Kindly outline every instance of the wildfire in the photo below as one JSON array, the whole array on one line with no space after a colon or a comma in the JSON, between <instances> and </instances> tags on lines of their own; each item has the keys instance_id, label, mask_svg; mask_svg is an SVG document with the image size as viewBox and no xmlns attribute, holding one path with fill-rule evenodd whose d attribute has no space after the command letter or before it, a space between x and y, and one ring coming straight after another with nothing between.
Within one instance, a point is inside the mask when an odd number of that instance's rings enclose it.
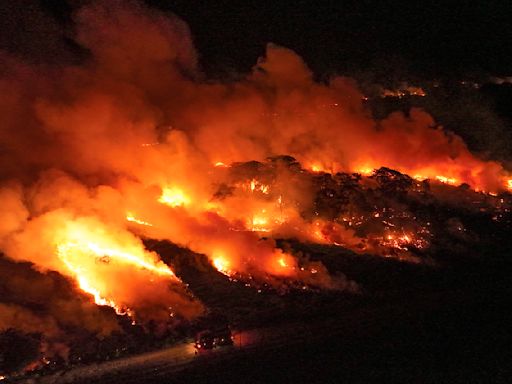
<instances>
[{"instance_id":1,"label":"wildfire","mask_svg":"<svg viewBox=\"0 0 512 384\"><path fill-rule=\"evenodd\" d=\"M155 256L136 246L121 243L112 235L105 233L102 229L92 228L84 222L73 222L68 224L64 232L59 234L62 239L56 246L56 255L63 263L71 275L75 277L81 290L90 294L94 297L96 304L109 306L115 309L118 314L132 314L127 304L118 302L112 294L108 273L118 273L119 268L128 268L145 271L156 276L177 279L172 271L162 261L157 261Z\"/></svg>"},{"instance_id":2,"label":"wildfire","mask_svg":"<svg viewBox=\"0 0 512 384\"><path fill-rule=\"evenodd\" d=\"M230 276L234 273L229 269L230 265L230 264L226 257L222 255L218 256L214 256L212 263L216 270L223 274L227 276Z\"/></svg>"},{"instance_id":3,"label":"wildfire","mask_svg":"<svg viewBox=\"0 0 512 384\"><path fill-rule=\"evenodd\" d=\"M453 178L446 177L444 176L439 176L439 175L435 177L437 180L443 183L453 185L457 184L457 179Z\"/></svg>"},{"instance_id":4,"label":"wildfire","mask_svg":"<svg viewBox=\"0 0 512 384\"><path fill-rule=\"evenodd\" d=\"M126 218L127 221L146 226L152 226L154 225L150 223L136 218L133 214L129 213L127 213Z\"/></svg>"},{"instance_id":5,"label":"wildfire","mask_svg":"<svg viewBox=\"0 0 512 384\"><path fill-rule=\"evenodd\" d=\"M178 188L174 187L165 187L162 189L162 193L158 201L163 204L168 205L172 207L178 207L188 205L190 202L190 198L186 195L184 191Z\"/></svg>"},{"instance_id":6,"label":"wildfire","mask_svg":"<svg viewBox=\"0 0 512 384\"><path fill-rule=\"evenodd\" d=\"M330 166L326 166L325 163L319 162L320 161L316 161L308 165L307 163L305 167L305 168L312 172L317 173L334 173L334 169L336 168L335 164L333 163L332 162Z\"/></svg>"},{"instance_id":7,"label":"wildfire","mask_svg":"<svg viewBox=\"0 0 512 384\"><path fill-rule=\"evenodd\" d=\"M258 192L267 195L270 193L270 185L262 183L256 179L251 179L251 180L237 184L237 187L241 188L243 190L253 193Z\"/></svg>"},{"instance_id":8,"label":"wildfire","mask_svg":"<svg viewBox=\"0 0 512 384\"><path fill-rule=\"evenodd\" d=\"M481 183L471 181L472 177L461 177L459 178L452 176L437 174L440 170L433 166L427 169L404 169L397 167L396 169L403 173L413 175L412 178L419 181L430 179L436 180L442 183L452 185L457 185L465 182L472 185L471 186L475 191L492 194L496 194L498 192L491 190L491 192L487 189L481 187ZM378 167L366 165L358 165L344 171L359 173L364 176L371 176ZM319 163L314 163L305 167L305 168L314 173L328 173L333 174L337 171L343 171L333 166L330 170ZM504 180L505 186L508 190L512 190L512 179L501 178Z\"/></svg>"},{"instance_id":9,"label":"wildfire","mask_svg":"<svg viewBox=\"0 0 512 384\"><path fill-rule=\"evenodd\" d=\"M312 236L314 240L322 243L326 242L326 239L324 234L323 234L321 225L320 221L317 221L313 223Z\"/></svg>"},{"instance_id":10,"label":"wildfire","mask_svg":"<svg viewBox=\"0 0 512 384\"><path fill-rule=\"evenodd\" d=\"M440 182L445 184L454 185L459 184L459 180L453 177L451 177L440 175L436 175L435 174L434 179ZM422 174L414 174L413 178L416 180L421 181L426 180L430 178L430 176L426 176Z\"/></svg>"},{"instance_id":11,"label":"wildfire","mask_svg":"<svg viewBox=\"0 0 512 384\"><path fill-rule=\"evenodd\" d=\"M386 248L392 248L396 250L403 251L408 251L412 247L419 249L423 249L429 247L429 242L422 237L416 237L411 234L406 233L402 232L403 233L388 233L387 235L383 236L381 242L380 240L380 245ZM427 236L428 234L424 229L419 231Z\"/></svg>"},{"instance_id":12,"label":"wildfire","mask_svg":"<svg viewBox=\"0 0 512 384\"><path fill-rule=\"evenodd\" d=\"M259 191L264 194L268 194L270 189L269 185L263 184L258 181L254 179L253 178L250 182L250 188L251 192Z\"/></svg>"},{"instance_id":13,"label":"wildfire","mask_svg":"<svg viewBox=\"0 0 512 384\"><path fill-rule=\"evenodd\" d=\"M271 267L272 273L277 276L286 277L292 276L296 273L297 265L296 261L293 257L288 254L280 252L276 252L272 261L273 265Z\"/></svg>"},{"instance_id":14,"label":"wildfire","mask_svg":"<svg viewBox=\"0 0 512 384\"><path fill-rule=\"evenodd\" d=\"M103 297L98 289L94 288L93 284L83 275L85 271L81 268L74 265L68 261L65 255L68 251L71 245L67 244L68 245L59 245L57 251L60 257L67 267L76 277L79 286L81 290L93 296L96 304L102 306L110 306L115 310L117 314L122 315L128 314L131 315L132 311L126 307L126 309L122 307L117 304L113 300Z\"/></svg>"},{"instance_id":15,"label":"wildfire","mask_svg":"<svg viewBox=\"0 0 512 384\"><path fill-rule=\"evenodd\" d=\"M58 252L60 257L69 253L90 254L102 261L107 263L111 260L115 260L124 263L133 265L140 268L146 269L157 274L162 275L174 276L174 274L166 265L156 265L145 260L138 255L128 253L118 249L112 248L104 248L96 244L89 242L84 243L69 243L58 246ZM67 261L67 256L62 258Z\"/></svg>"},{"instance_id":16,"label":"wildfire","mask_svg":"<svg viewBox=\"0 0 512 384\"><path fill-rule=\"evenodd\" d=\"M374 168L368 167L361 167L356 170L356 172L362 175L368 176L372 174L374 170Z\"/></svg>"},{"instance_id":17,"label":"wildfire","mask_svg":"<svg viewBox=\"0 0 512 384\"><path fill-rule=\"evenodd\" d=\"M267 227L268 223L268 219L266 217L258 216L253 216L252 220L250 220L250 228L252 231L261 232L268 232L271 230Z\"/></svg>"},{"instance_id":18,"label":"wildfire","mask_svg":"<svg viewBox=\"0 0 512 384\"><path fill-rule=\"evenodd\" d=\"M418 96L422 97L426 96L426 92L420 87L412 86L404 86L399 89L393 90L388 89L384 89L381 94L381 97L394 97L401 98L407 96Z\"/></svg>"},{"instance_id":19,"label":"wildfire","mask_svg":"<svg viewBox=\"0 0 512 384\"><path fill-rule=\"evenodd\" d=\"M325 172L324 168L319 164L314 164L310 166L310 170L316 173Z\"/></svg>"},{"instance_id":20,"label":"wildfire","mask_svg":"<svg viewBox=\"0 0 512 384\"><path fill-rule=\"evenodd\" d=\"M436 210L437 192L450 205L452 199L473 209L497 220L510 220L510 196L491 197L450 187L466 182L476 191L512 191L512 176L499 162L483 160L471 153L461 137L443 130L426 111L415 108L402 112L403 103L397 103L397 110L375 121L372 108L353 81L336 77L319 83L300 57L286 48L269 45L265 56L258 60L255 70L236 83L188 75L197 73L196 54L186 27L174 19L168 21L137 3L99 1L77 13L76 42L92 56L81 65L81 59L70 67L64 63L46 73L46 68L20 62L13 56L2 62L1 84L8 84L13 93L0 97L2 144L0 254L13 260L30 262L39 270L54 270L74 280L81 291L89 293L97 304L110 306L120 314L142 316L143 307L151 318L162 302L165 315L170 305L192 318L201 311L190 307L189 295L168 282L180 282L171 269L153 253L146 250L139 235L167 241L208 257L214 268L227 276L247 276L269 282L268 275L300 280L299 266L308 258L283 252L281 238L347 247L358 252L392 255L419 252L435 244L435 234L442 233L445 217ZM393 90L379 88L383 97L425 96L425 90L403 83ZM329 271L318 263L311 271L316 278L329 276ZM408 174L419 180L431 179L434 185L410 181ZM378 171L387 167L393 177ZM449 216L466 218L455 210Z\"/></svg>"},{"instance_id":21,"label":"wildfire","mask_svg":"<svg viewBox=\"0 0 512 384\"><path fill-rule=\"evenodd\" d=\"M307 169L315 173L328 173L332 174L338 171L342 170L334 164L329 168L324 166L319 163L313 163L312 165L306 166L306 170ZM369 165L359 165L352 168L351 171L366 176L371 176L375 169L376 168Z\"/></svg>"},{"instance_id":22,"label":"wildfire","mask_svg":"<svg viewBox=\"0 0 512 384\"><path fill-rule=\"evenodd\" d=\"M279 258L278 261L279 265L283 267L288 267L288 265L284 259L285 258Z\"/></svg>"}]
</instances>

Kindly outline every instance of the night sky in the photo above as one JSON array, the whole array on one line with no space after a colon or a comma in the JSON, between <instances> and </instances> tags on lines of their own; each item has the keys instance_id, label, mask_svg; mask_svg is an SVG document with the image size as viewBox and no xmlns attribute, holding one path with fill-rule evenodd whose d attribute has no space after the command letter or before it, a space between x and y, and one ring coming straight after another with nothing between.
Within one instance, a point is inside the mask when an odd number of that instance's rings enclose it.
<instances>
[{"instance_id":1,"label":"night sky","mask_svg":"<svg viewBox=\"0 0 512 384\"><path fill-rule=\"evenodd\" d=\"M375 70L383 72L397 71L410 72L428 77L479 72L485 72L497 75L509 75L512 67L512 2L506 0L444 1L433 2L427 1L245 1L145 0L148 5L177 14L189 24L205 70L210 73L243 72L249 70L264 51L265 43L272 42L288 47L299 53L317 74L339 73L350 74L358 71ZM86 1L30 0L11 1L2 0L0 7L1 48L16 52L34 60L76 57L79 50L69 41L72 9Z\"/></svg>"}]
</instances>

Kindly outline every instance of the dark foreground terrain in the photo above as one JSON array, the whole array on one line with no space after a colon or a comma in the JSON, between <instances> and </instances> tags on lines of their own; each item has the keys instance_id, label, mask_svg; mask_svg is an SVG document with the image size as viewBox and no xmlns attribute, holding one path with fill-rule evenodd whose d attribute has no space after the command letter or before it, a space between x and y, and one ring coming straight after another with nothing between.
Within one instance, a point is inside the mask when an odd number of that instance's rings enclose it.
<instances>
[{"instance_id":1,"label":"dark foreground terrain","mask_svg":"<svg viewBox=\"0 0 512 384\"><path fill-rule=\"evenodd\" d=\"M351 382L464 383L509 383L511 379L512 313L512 284L510 278L511 266L505 257L499 257L491 263L475 260L440 267L410 264L393 260L353 254L340 248L314 245L309 251L322 258L331 269L342 266L347 276L361 283L364 288L360 295L328 294L324 292L290 292L283 294L264 289L259 295L256 289L237 282L225 281L214 273L201 273L201 280L194 277L195 269L182 264L179 269L193 291L204 300L208 297L216 300L209 303L246 328L241 345L236 335L234 346L195 356L191 344L172 348L167 352L149 354L137 364L121 364L117 369L91 367L88 374L59 375L34 380L46 383L222 383L328 383ZM155 245L164 256L171 246L161 243ZM236 313L244 313L247 319L245 324L236 319ZM242 303L238 295L249 298ZM211 280L204 282L205 274Z\"/></svg>"},{"instance_id":2,"label":"dark foreground terrain","mask_svg":"<svg viewBox=\"0 0 512 384\"><path fill-rule=\"evenodd\" d=\"M384 382L447 383L508 383L511 379L511 343L510 284L504 281L480 282L471 287L468 279L465 289L448 292L440 292L422 297L410 298L372 305L350 313L330 318L322 329L316 328L309 334L306 326L303 340L266 349L262 348L219 361L214 361L191 367L165 381L147 379L143 382L162 382L225 383L232 382L261 383L275 382L292 383ZM482 279L475 270L475 279Z\"/></svg>"}]
</instances>

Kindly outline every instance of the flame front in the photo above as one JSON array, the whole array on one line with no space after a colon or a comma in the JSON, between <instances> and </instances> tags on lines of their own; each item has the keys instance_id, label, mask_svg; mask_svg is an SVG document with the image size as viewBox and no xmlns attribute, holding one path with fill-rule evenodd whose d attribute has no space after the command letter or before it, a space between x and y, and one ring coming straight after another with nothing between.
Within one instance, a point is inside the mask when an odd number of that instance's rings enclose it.
<instances>
[{"instance_id":1,"label":"flame front","mask_svg":"<svg viewBox=\"0 0 512 384\"><path fill-rule=\"evenodd\" d=\"M65 228L57 231L56 255L62 262L70 275L76 279L81 290L93 296L96 304L110 306L119 314L133 315L133 311L130 307L129 296L115 294L120 290L115 285L114 276L120 277L123 273L136 274L144 274L150 279L170 279L174 281L178 281L172 270L166 265L157 259L156 255L149 253L136 244L124 244L116 238L114 234L106 232L102 229L91 227L97 223L87 220L66 223Z\"/></svg>"},{"instance_id":2,"label":"flame front","mask_svg":"<svg viewBox=\"0 0 512 384\"><path fill-rule=\"evenodd\" d=\"M229 262L224 255L220 255L217 251L214 255L212 265L220 272L226 275L226 276L230 276L234 273L229 268L230 263Z\"/></svg>"},{"instance_id":3,"label":"flame front","mask_svg":"<svg viewBox=\"0 0 512 384\"><path fill-rule=\"evenodd\" d=\"M126 220L140 225L149 226L153 226L151 223L141 220L136 217L131 213L128 213L126 216Z\"/></svg>"}]
</instances>

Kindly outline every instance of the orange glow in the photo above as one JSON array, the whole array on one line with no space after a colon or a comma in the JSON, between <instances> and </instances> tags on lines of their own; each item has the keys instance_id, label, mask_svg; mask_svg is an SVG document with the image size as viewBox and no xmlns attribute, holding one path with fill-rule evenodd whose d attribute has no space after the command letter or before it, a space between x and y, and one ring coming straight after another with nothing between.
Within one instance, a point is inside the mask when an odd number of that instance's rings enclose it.
<instances>
[{"instance_id":1,"label":"orange glow","mask_svg":"<svg viewBox=\"0 0 512 384\"><path fill-rule=\"evenodd\" d=\"M471 152L462 138L442 128L427 111L417 108L396 111L376 121L355 80L334 76L320 82L300 56L286 48L270 44L251 71L228 82L202 76L191 34L182 22L144 7L143 2L94 1L77 10L72 38L91 55L84 65L62 63L56 67L36 66L9 56L0 78L10 91L0 97L2 148L9 148L0 155L2 216L0 223L0 253L17 262L31 262L40 271L56 271L73 280L81 291L89 293L97 303L138 318L147 310L149 319L171 307L188 319L202 311L171 270L154 252L146 251L143 239L163 240L205 256L220 273L263 282L288 279L322 287L335 286L327 269L317 263L307 266L306 258L281 251L281 240L289 239L347 247L357 252L373 252L382 256L428 248L431 234L422 218L405 217L409 212L384 211L375 192L369 200L358 195L377 188L379 182L367 177L383 166L434 183L428 194L450 192L451 186L466 183L474 190L496 193L512 189L512 174L498 161L488 161ZM403 83L394 90L378 89L377 94L394 97L425 96L424 89ZM427 184L410 187L420 200ZM366 199L369 207L359 209L359 201ZM366 177L346 175L336 173L358 173Z\"/></svg>"},{"instance_id":2,"label":"orange glow","mask_svg":"<svg viewBox=\"0 0 512 384\"><path fill-rule=\"evenodd\" d=\"M374 169L370 167L361 167L363 168L358 168L357 167L356 172L361 174L367 176L371 175L373 173Z\"/></svg>"},{"instance_id":3,"label":"orange glow","mask_svg":"<svg viewBox=\"0 0 512 384\"><path fill-rule=\"evenodd\" d=\"M151 223L138 219L132 214L131 213L127 213L126 218L127 221L142 225L147 226L153 226Z\"/></svg>"},{"instance_id":4,"label":"orange glow","mask_svg":"<svg viewBox=\"0 0 512 384\"><path fill-rule=\"evenodd\" d=\"M219 256L217 252L215 257L214 255L214 257L212 263L215 268L218 271L223 274L227 276L231 276L233 273L230 269L230 264L228 260L225 256L221 255Z\"/></svg>"},{"instance_id":5,"label":"orange glow","mask_svg":"<svg viewBox=\"0 0 512 384\"><path fill-rule=\"evenodd\" d=\"M285 253L280 252L276 252L275 257L272 262L271 270L272 268L272 273L278 276L293 276L296 272L297 268L296 267L296 260L291 256Z\"/></svg>"},{"instance_id":6,"label":"orange glow","mask_svg":"<svg viewBox=\"0 0 512 384\"><path fill-rule=\"evenodd\" d=\"M327 166L322 162L317 161L310 164L306 163L305 168L313 172L318 173L323 173L321 172L328 173L332 173L334 172L336 167L334 163L328 163L330 162L326 163L331 165Z\"/></svg>"},{"instance_id":7,"label":"orange glow","mask_svg":"<svg viewBox=\"0 0 512 384\"><path fill-rule=\"evenodd\" d=\"M444 176L439 176L439 175L435 177L438 181L443 182L441 183L449 184L453 185L457 183L457 179L453 178L446 177Z\"/></svg>"},{"instance_id":8,"label":"orange glow","mask_svg":"<svg viewBox=\"0 0 512 384\"><path fill-rule=\"evenodd\" d=\"M264 194L269 194L269 192L270 186L265 184L260 183L258 180L254 179L252 179L249 184L249 188L251 192L259 191L260 192Z\"/></svg>"},{"instance_id":9,"label":"orange glow","mask_svg":"<svg viewBox=\"0 0 512 384\"><path fill-rule=\"evenodd\" d=\"M132 310L127 307L127 303L118 302L111 293L111 284L116 284L108 279L107 272L118 268L134 270L135 274L137 270L145 271L151 275L178 280L167 265L156 259L155 255L149 253L137 246L126 244L121 244L115 237L95 228L90 228L86 221L80 222L68 222L66 227L57 232L56 255L63 263L71 275L75 277L80 288L93 296L96 304L112 306L118 314L131 314Z\"/></svg>"},{"instance_id":10,"label":"orange glow","mask_svg":"<svg viewBox=\"0 0 512 384\"><path fill-rule=\"evenodd\" d=\"M254 216L250 222L250 227L252 231L269 232L270 230L267 226L269 223L267 218L266 217L258 216Z\"/></svg>"},{"instance_id":11,"label":"orange glow","mask_svg":"<svg viewBox=\"0 0 512 384\"><path fill-rule=\"evenodd\" d=\"M165 187L162 189L162 193L158 201L163 204L168 205L172 207L179 207L187 205L190 203L190 199L181 189L174 187Z\"/></svg>"}]
</instances>

